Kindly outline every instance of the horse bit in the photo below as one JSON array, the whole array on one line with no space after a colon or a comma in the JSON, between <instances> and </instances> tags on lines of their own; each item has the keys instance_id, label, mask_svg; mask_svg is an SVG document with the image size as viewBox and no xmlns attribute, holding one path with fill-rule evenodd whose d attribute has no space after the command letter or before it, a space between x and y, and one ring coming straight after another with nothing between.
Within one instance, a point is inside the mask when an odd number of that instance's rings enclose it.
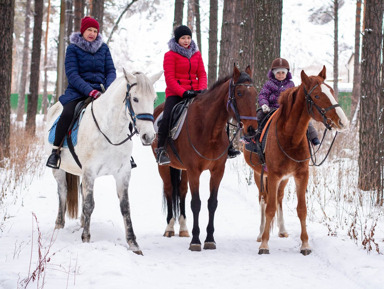
<instances>
[{"instance_id":1,"label":"horse bit","mask_svg":"<svg viewBox=\"0 0 384 289\"><path fill-rule=\"evenodd\" d=\"M137 85L137 83L135 83L131 84L127 83L127 90L126 95L124 100L126 108L127 109L132 120L133 121L129 123L129 128L131 132L124 140L118 143L112 143L111 141L106 135L100 128L96 119L94 115L93 108L93 100L95 99L92 99L92 103L91 110L93 118L98 129L110 144L117 146L122 144L131 139L133 135L137 134L138 132L136 125L136 121L139 120L149 121L154 122L154 118L153 114L147 113L136 114L133 109L133 107L131 101L131 95L130 91L133 86ZM133 129L132 126L132 122L133 124Z\"/></svg>"}]
</instances>

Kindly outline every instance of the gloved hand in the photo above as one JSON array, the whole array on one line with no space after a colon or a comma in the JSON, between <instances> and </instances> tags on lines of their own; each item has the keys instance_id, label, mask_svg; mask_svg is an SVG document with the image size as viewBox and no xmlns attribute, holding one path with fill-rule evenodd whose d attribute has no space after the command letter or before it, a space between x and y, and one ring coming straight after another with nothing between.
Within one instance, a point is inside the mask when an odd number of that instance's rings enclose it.
<instances>
[{"instance_id":1,"label":"gloved hand","mask_svg":"<svg viewBox=\"0 0 384 289\"><path fill-rule=\"evenodd\" d=\"M264 104L263 103L262 107L261 107L263 112L266 113L270 111L270 107L268 105Z\"/></svg>"},{"instance_id":2,"label":"gloved hand","mask_svg":"<svg viewBox=\"0 0 384 289\"><path fill-rule=\"evenodd\" d=\"M102 93L100 91L96 90L92 90L89 94L89 96L94 97L92 98L97 99Z\"/></svg>"},{"instance_id":3,"label":"gloved hand","mask_svg":"<svg viewBox=\"0 0 384 289\"><path fill-rule=\"evenodd\" d=\"M198 93L197 91L189 90L188 90L184 92L182 97L185 98L191 98L195 97Z\"/></svg>"}]
</instances>

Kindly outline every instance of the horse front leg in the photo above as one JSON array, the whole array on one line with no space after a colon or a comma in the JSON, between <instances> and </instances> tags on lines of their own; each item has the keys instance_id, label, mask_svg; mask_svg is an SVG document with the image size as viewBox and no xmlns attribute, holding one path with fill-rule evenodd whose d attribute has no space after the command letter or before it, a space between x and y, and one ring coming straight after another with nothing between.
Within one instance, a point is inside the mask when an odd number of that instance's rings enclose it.
<instances>
[{"instance_id":1,"label":"horse front leg","mask_svg":"<svg viewBox=\"0 0 384 289\"><path fill-rule=\"evenodd\" d=\"M311 253L311 249L309 245L308 239L308 235L306 227L307 208L306 205L306 195L305 197L307 187L309 174L308 170L299 174L294 177L295 179L296 188L298 201L297 209L297 213L300 220L301 226L301 238L302 244L300 252L304 255L308 255Z\"/></svg>"},{"instance_id":2,"label":"horse front leg","mask_svg":"<svg viewBox=\"0 0 384 289\"><path fill-rule=\"evenodd\" d=\"M90 225L91 215L94 209L95 204L94 201L93 189L94 185L94 177L90 174L83 174L82 187L83 203L81 221L83 229L82 237L82 241L85 242L89 242L90 240Z\"/></svg>"},{"instance_id":3,"label":"horse front leg","mask_svg":"<svg viewBox=\"0 0 384 289\"><path fill-rule=\"evenodd\" d=\"M193 173L189 171L188 173L189 183L191 191L192 196L191 203L191 207L193 215L193 223L192 236L192 240L190 244L189 250L194 251L201 251L201 243L199 237L200 232L199 223L199 215L201 208L201 202L199 194L199 181L200 173Z\"/></svg>"},{"instance_id":4,"label":"horse front leg","mask_svg":"<svg viewBox=\"0 0 384 289\"><path fill-rule=\"evenodd\" d=\"M179 237L190 237L187 226L186 221L185 201L188 190L188 178L187 173L186 171L182 171L180 186L179 188L180 192L180 207L179 226L180 224L179 233Z\"/></svg>"},{"instance_id":5,"label":"horse front leg","mask_svg":"<svg viewBox=\"0 0 384 289\"><path fill-rule=\"evenodd\" d=\"M136 237L133 229L130 211L130 207L128 194L128 190L129 182L131 175L130 171L128 174L124 174L124 177L115 176L117 192L119 198L120 204L120 208L123 218L125 228L126 240L129 246L129 249L133 251L134 253L139 255L143 255L142 251L141 251L137 242L136 241Z\"/></svg>"},{"instance_id":6,"label":"horse front leg","mask_svg":"<svg viewBox=\"0 0 384 289\"><path fill-rule=\"evenodd\" d=\"M265 226L264 231L262 235L261 242L259 249L259 254L269 254L269 247L268 245L270 234L271 225L276 213L276 205L277 189L279 185L280 180L275 176L273 176L269 174L267 179L268 189L268 194L267 203L265 211Z\"/></svg>"},{"instance_id":7,"label":"horse front leg","mask_svg":"<svg viewBox=\"0 0 384 289\"><path fill-rule=\"evenodd\" d=\"M259 191L259 196L260 216L260 225L259 234L257 238L257 242L261 242L263 231L264 233L265 224L266 220L265 215L266 206L267 202L267 197L268 195L265 186L261 187L261 175L255 172L254 170L254 179ZM266 177L264 177L263 184L266 184Z\"/></svg>"},{"instance_id":8,"label":"horse front leg","mask_svg":"<svg viewBox=\"0 0 384 289\"><path fill-rule=\"evenodd\" d=\"M224 171L225 166L223 165L216 169L211 171L210 186L210 198L208 199L208 203L209 219L207 229L207 235L206 239L204 243L204 249L216 249L216 244L214 238L214 220L215 212L217 208L218 204L218 191L222 177L223 177Z\"/></svg>"},{"instance_id":9,"label":"horse front leg","mask_svg":"<svg viewBox=\"0 0 384 289\"><path fill-rule=\"evenodd\" d=\"M54 169L52 170L53 174L53 175L57 182L58 193L59 203L58 209L58 213L55 224L55 229L59 229L64 228L65 224L66 205L67 195L67 187L66 176L66 172L60 169L58 170Z\"/></svg>"},{"instance_id":10,"label":"horse front leg","mask_svg":"<svg viewBox=\"0 0 384 289\"><path fill-rule=\"evenodd\" d=\"M279 230L279 237L283 238L287 238L288 236L288 234L285 228L282 205L284 196L284 190L288 182L288 178L287 180L283 180L280 184L278 190L278 197L277 216L277 223Z\"/></svg>"}]
</instances>

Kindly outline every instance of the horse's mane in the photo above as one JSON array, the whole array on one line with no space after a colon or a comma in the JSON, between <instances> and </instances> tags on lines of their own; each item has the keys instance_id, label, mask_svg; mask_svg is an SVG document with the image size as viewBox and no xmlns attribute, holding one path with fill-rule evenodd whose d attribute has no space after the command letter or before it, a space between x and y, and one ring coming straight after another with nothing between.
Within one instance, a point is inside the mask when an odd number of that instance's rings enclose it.
<instances>
[{"instance_id":1,"label":"horse's mane","mask_svg":"<svg viewBox=\"0 0 384 289\"><path fill-rule=\"evenodd\" d=\"M145 74L141 72L133 72L132 74L136 76L137 81L137 85L138 95L140 95L145 94L143 95L153 94L153 87ZM122 90L126 90L126 83L127 81L124 75L115 79L112 83L108 89L108 90L112 92L116 91L120 89ZM120 84L124 83L124 85Z\"/></svg>"},{"instance_id":2,"label":"horse's mane","mask_svg":"<svg viewBox=\"0 0 384 289\"><path fill-rule=\"evenodd\" d=\"M294 103L295 103L297 92L298 91L300 86L296 86L298 87L293 87L286 90L281 93L278 100L279 104L280 111L280 115L286 119L290 114Z\"/></svg>"},{"instance_id":3,"label":"horse's mane","mask_svg":"<svg viewBox=\"0 0 384 289\"><path fill-rule=\"evenodd\" d=\"M208 90L208 91L212 91L216 89L216 88L220 86L231 78L232 78L232 75L228 75L224 77L215 82ZM252 82L252 80L250 76L246 73L241 71L240 76L237 82L237 83Z\"/></svg>"}]
</instances>

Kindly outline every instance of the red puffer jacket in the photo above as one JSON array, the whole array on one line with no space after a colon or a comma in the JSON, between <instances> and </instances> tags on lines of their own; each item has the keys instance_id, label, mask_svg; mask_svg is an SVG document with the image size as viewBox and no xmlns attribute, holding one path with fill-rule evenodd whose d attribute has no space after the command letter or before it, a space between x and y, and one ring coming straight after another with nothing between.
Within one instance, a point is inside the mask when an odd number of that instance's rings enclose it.
<instances>
[{"instance_id":1,"label":"red puffer jacket","mask_svg":"<svg viewBox=\"0 0 384 289\"><path fill-rule=\"evenodd\" d=\"M201 54L197 49L196 44L192 41L189 49L186 49L177 44L173 37L168 44L170 49L164 56L163 66L165 79L167 86L165 92L167 97L172 95L176 95L181 97L186 90L203 90L207 88L207 77Z\"/></svg>"}]
</instances>

